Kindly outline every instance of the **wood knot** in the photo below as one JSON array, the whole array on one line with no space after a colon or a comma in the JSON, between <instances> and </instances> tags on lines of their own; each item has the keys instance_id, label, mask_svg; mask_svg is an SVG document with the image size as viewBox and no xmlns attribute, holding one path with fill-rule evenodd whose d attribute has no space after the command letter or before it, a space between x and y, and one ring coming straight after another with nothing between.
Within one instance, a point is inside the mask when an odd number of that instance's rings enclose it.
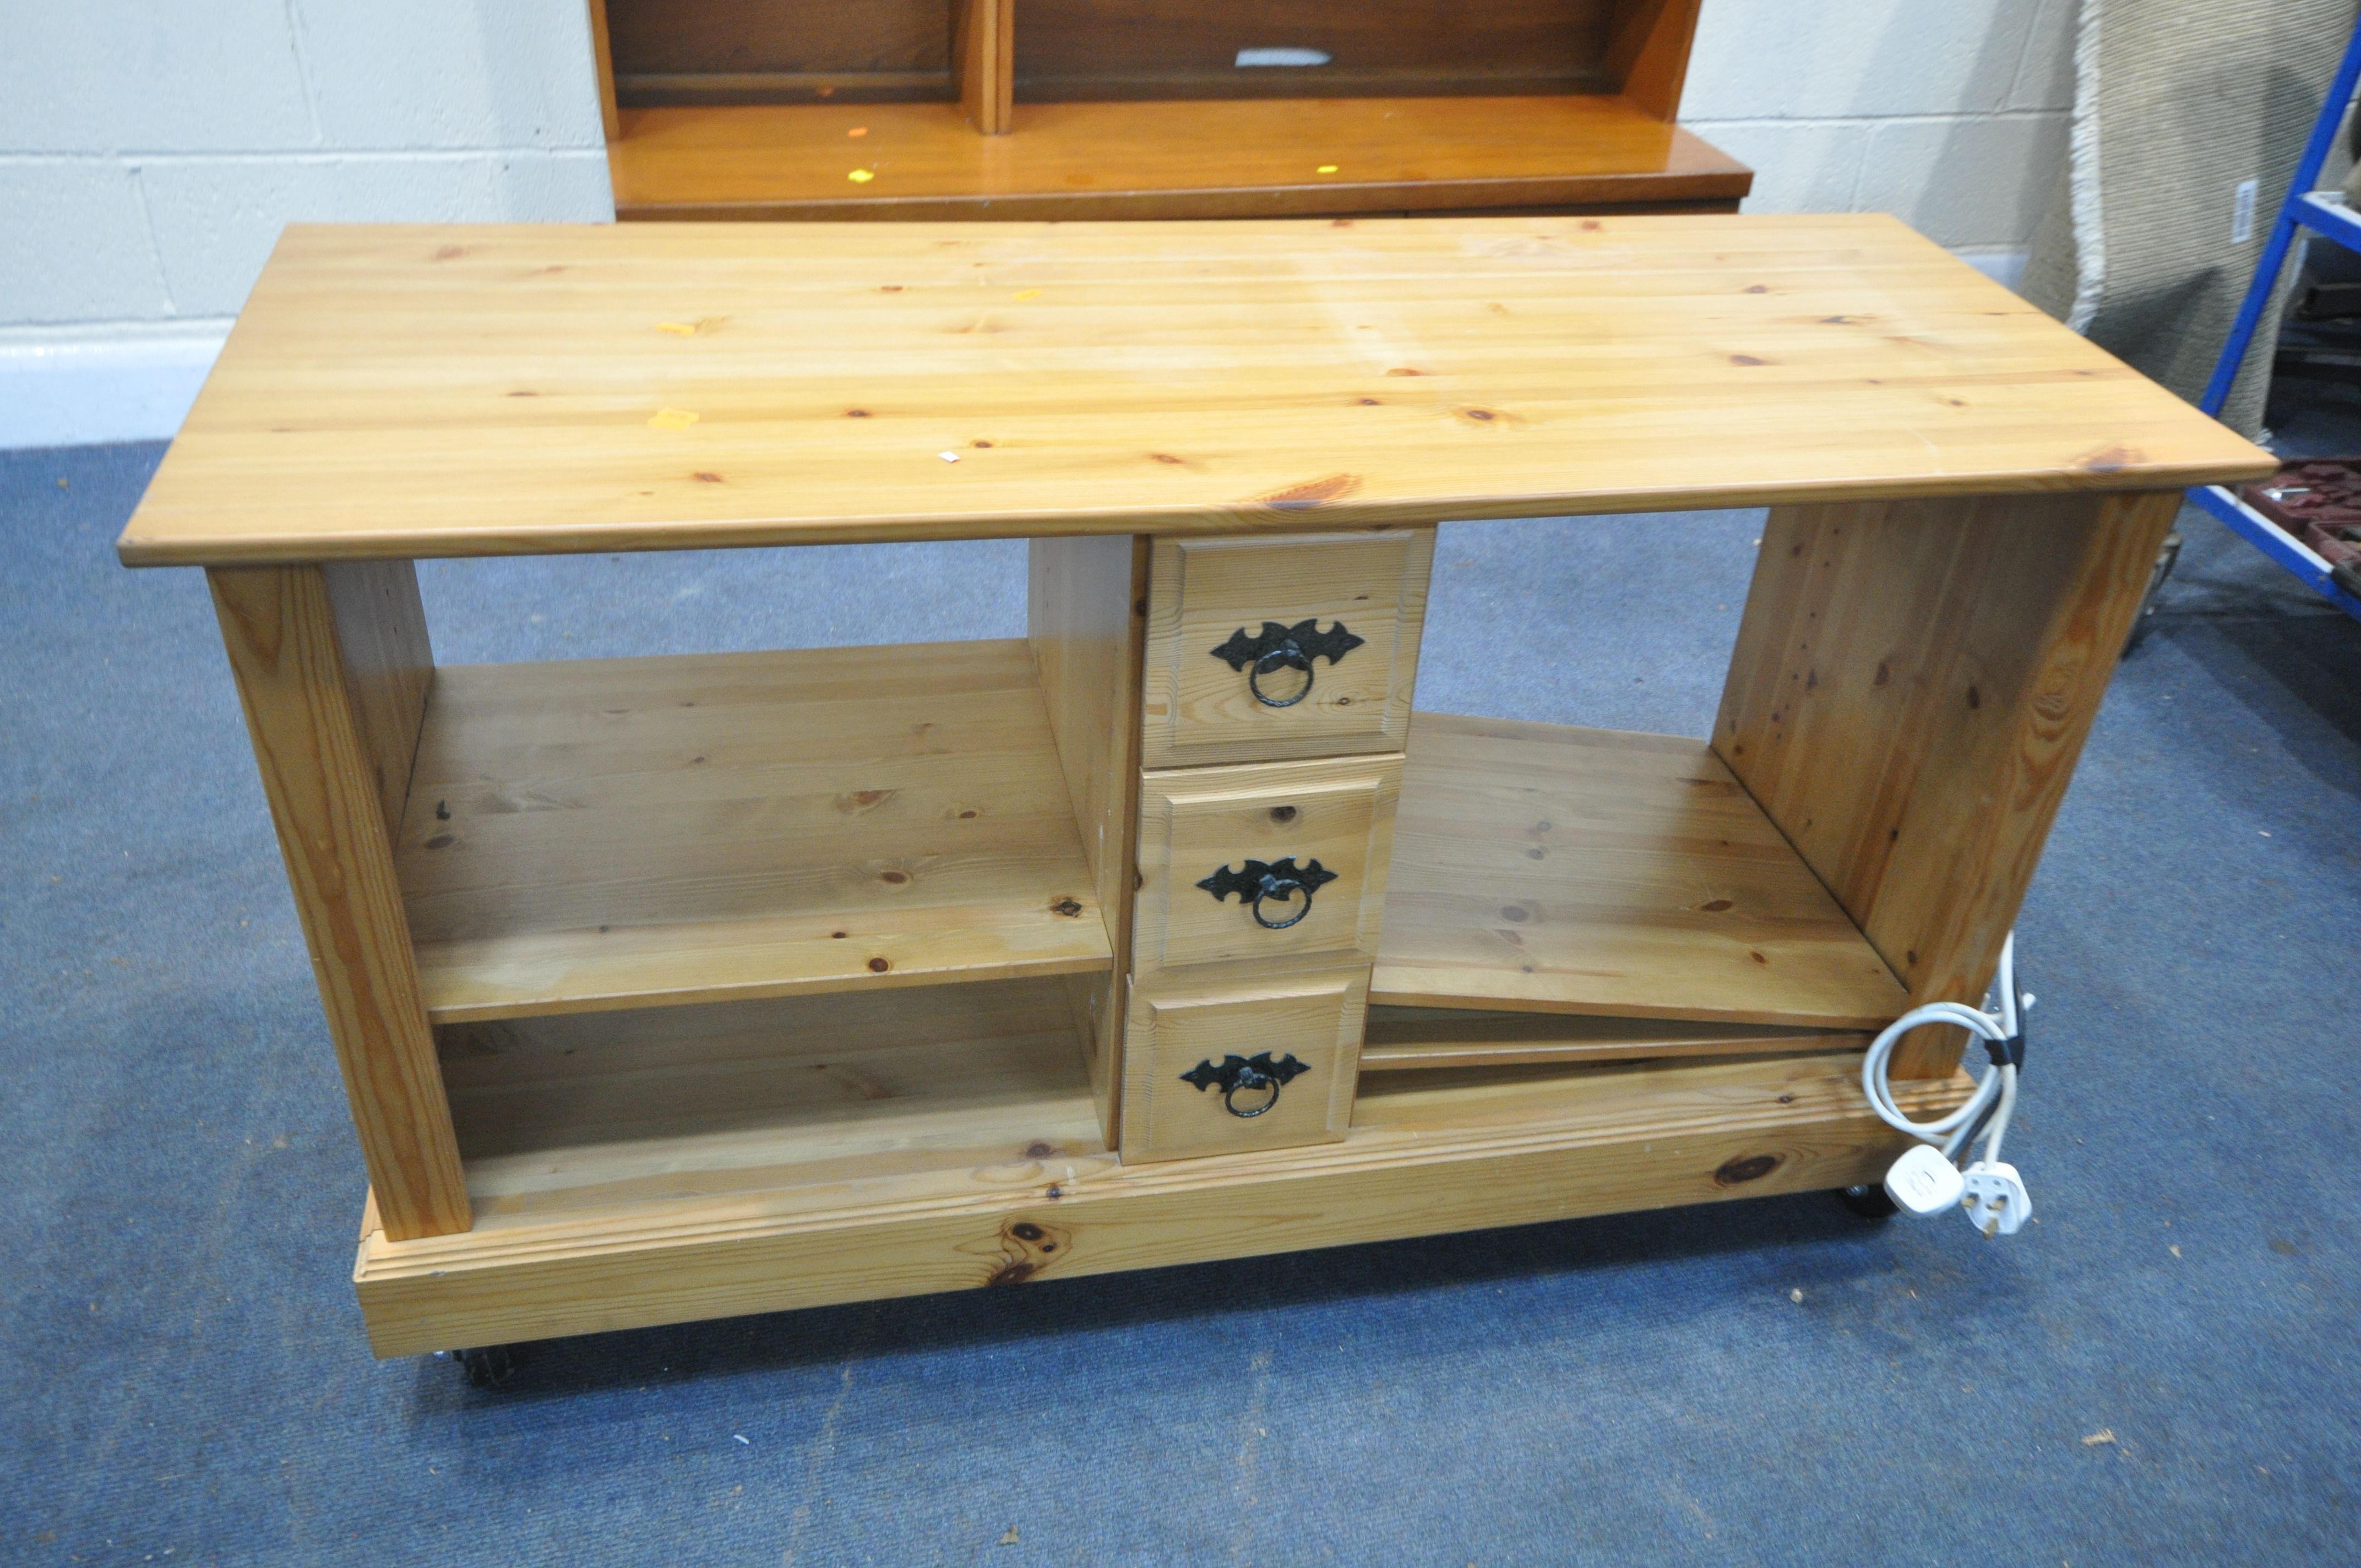
<instances>
[{"instance_id":1,"label":"wood knot","mask_svg":"<svg viewBox=\"0 0 2361 1568\"><path fill-rule=\"evenodd\" d=\"M1732 1157L1714 1171L1713 1180L1717 1186L1732 1187L1758 1180L1771 1174L1782 1162L1782 1157L1771 1153Z\"/></svg>"},{"instance_id":2,"label":"wood knot","mask_svg":"<svg viewBox=\"0 0 2361 1568\"><path fill-rule=\"evenodd\" d=\"M1017 1284L1032 1278L1065 1250L1069 1237L1062 1230L1030 1220L1017 1220L1007 1224L1001 1233L997 1263L985 1283L990 1286Z\"/></svg>"},{"instance_id":3,"label":"wood knot","mask_svg":"<svg viewBox=\"0 0 2361 1568\"><path fill-rule=\"evenodd\" d=\"M1272 509L1283 510L1310 510L1326 502L1341 499L1357 490L1362 483L1360 477L1355 474L1340 473L1290 486L1253 498L1256 502Z\"/></svg>"},{"instance_id":4,"label":"wood knot","mask_svg":"<svg viewBox=\"0 0 2361 1568\"><path fill-rule=\"evenodd\" d=\"M1082 915L1084 906L1078 901L1070 896L1065 896L1052 903L1049 907L1053 913L1065 917L1072 918Z\"/></svg>"},{"instance_id":5,"label":"wood knot","mask_svg":"<svg viewBox=\"0 0 2361 1568\"><path fill-rule=\"evenodd\" d=\"M2139 465L2145 460L2137 450L2121 446L2109 446L2089 454L2076 460L2075 466L2094 474L2114 474Z\"/></svg>"},{"instance_id":6,"label":"wood knot","mask_svg":"<svg viewBox=\"0 0 2361 1568\"><path fill-rule=\"evenodd\" d=\"M872 973L886 973L890 968L890 961L883 957L876 957L869 959L866 966Z\"/></svg>"},{"instance_id":7,"label":"wood knot","mask_svg":"<svg viewBox=\"0 0 2361 1568\"><path fill-rule=\"evenodd\" d=\"M1771 362L1748 354L1732 354L1728 356L1729 362L1733 365L1746 367L1755 367L1763 366Z\"/></svg>"},{"instance_id":8,"label":"wood knot","mask_svg":"<svg viewBox=\"0 0 2361 1568\"><path fill-rule=\"evenodd\" d=\"M1734 906L1732 899L1718 898L1705 903L1696 907L1704 912L1712 912L1716 913L1727 911Z\"/></svg>"}]
</instances>

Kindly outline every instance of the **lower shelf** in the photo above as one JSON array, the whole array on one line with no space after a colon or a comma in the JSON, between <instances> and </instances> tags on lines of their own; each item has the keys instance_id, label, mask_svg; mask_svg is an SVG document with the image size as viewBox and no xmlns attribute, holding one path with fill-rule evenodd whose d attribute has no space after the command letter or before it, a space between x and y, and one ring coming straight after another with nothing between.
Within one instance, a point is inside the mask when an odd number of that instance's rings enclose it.
<instances>
[{"instance_id":1,"label":"lower shelf","mask_svg":"<svg viewBox=\"0 0 2361 1568\"><path fill-rule=\"evenodd\" d=\"M829 1205L851 1183L876 1193L915 1176L922 1188L945 1168L971 1171L981 1180L1027 1179L1056 1162L1108 1158L1065 983L1039 979L451 1025L437 1030L442 1067L479 1232L752 1192Z\"/></svg>"},{"instance_id":2,"label":"lower shelf","mask_svg":"<svg viewBox=\"0 0 2361 1568\"><path fill-rule=\"evenodd\" d=\"M609 158L620 218L1002 219L1257 217L1385 212L1642 205L1732 211L1752 184L1752 172L1698 138L1609 94L1191 100L1017 104L1012 134L981 137L951 103L743 105L627 109Z\"/></svg>"},{"instance_id":3,"label":"lower shelf","mask_svg":"<svg viewBox=\"0 0 2361 1568\"><path fill-rule=\"evenodd\" d=\"M1059 1039L1062 986L1030 981L901 994L978 1000L986 1046L951 1073L929 1048L869 1035L855 1054L809 1052L784 1098L730 1062L727 1028L665 1068L625 1065L620 1039L563 1033L593 1021L539 1020L514 1044L445 1036L479 1218L470 1233L393 1244L371 1225L361 1242L355 1283L376 1353L389 1355L1488 1227L1731 1197L1842 1186L1874 1179L1902 1142L1866 1109L1853 1052L1456 1075L1394 1074L1366 1086L1342 1143L1126 1168L1104 1150L1071 1033ZM1905 1107L1923 1116L1965 1093L1965 1078L1905 1091ZM570 1100L573 1112L527 1110Z\"/></svg>"},{"instance_id":4,"label":"lower shelf","mask_svg":"<svg viewBox=\"0 0 2361 1568\"><path fill-rule=\"evenodd\" d=\"M1371 1004L1546 1012L1848 1030L1878 1029L1906 1010L1905 989L1759 806L1704 742L1662 736L1417 713L1411 723Z\"/></svg>"}]
</instances>

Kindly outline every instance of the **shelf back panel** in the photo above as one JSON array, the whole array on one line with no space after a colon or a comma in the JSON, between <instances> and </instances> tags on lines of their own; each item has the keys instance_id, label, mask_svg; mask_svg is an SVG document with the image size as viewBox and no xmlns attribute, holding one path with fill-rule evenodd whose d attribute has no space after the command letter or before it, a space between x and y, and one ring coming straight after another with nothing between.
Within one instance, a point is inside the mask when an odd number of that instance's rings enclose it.
<instances>
[{"instance_id":1,"label":"shelf back panel","mask_svg":"<svg viewBox=\"0 0 2361 1568\"><path fill-rule=\"evenodd\" d=\"M1343 7L1304 0L1024 0L1016 15L1016 86L1018 98L1036 101L1536 93L1611 93L1616 89L1604 66L1620 6L1615 0L1502 0L1477 8L1441 0L1375 0ZM1240 65L1240 52L1272 50L1326 57L1324 63Z\"/></svg>"},{"instance_id":2,"label":"shelf back panel","mask_svg":"<svg viewBox=\"0 0 2361 1568\"><path fill-rule=\"evenodd\" d=\"M733 103L942 101L953 98L951 11L945 0L606 0L617 99L623 108Z\"/></svg>"}]
</instances>

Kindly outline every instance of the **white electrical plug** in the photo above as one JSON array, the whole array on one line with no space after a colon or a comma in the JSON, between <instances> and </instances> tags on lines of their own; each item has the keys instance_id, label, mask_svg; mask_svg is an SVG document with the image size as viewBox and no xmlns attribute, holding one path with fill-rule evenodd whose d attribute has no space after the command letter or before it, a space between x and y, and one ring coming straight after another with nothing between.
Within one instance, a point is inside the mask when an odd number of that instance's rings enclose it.
<instances>
[{"instance_id":1,"label":"white electrical plug","mask_svg":"<svg viewBox=\"0 0 2361 1568\"><path fill-rule=\"evenodd\" d=\"M1906 1151L1889 1169L1884 1178L1884 1190L1900 1210L1919 1218L1938 1213L1960 1200L1964 1180L1956 1166L1935 1146L1918 1143Z\"/></svg>"},{"instance_id":2,"label":"white electrical plug","mask_svg":"<svg viewBox=\"0 0 2361 1568\"><path fill-rule=\"evenodd\" d=\"M2032 1207L2026 1188L2015 1167L2007 1162L1977 1162L1969 1168L1962 1179L1963 1194L1960 1201L1972 1225L1988 1238L2016 1234L2031 1216Z\"/></svg>"}]
</instances>

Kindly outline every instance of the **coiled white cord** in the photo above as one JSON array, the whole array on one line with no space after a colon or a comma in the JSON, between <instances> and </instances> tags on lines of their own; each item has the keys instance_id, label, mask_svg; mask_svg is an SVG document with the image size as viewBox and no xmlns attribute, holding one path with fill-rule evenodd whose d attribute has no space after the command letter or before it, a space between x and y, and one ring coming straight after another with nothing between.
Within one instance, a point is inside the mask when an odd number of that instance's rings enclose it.
<instances>
[{"instance_id":1,"label":"coiled white cord","mask_svg":"<svg viewBox=\"0 0 2361 1568\"><path fill-rule=\"evenodd\" d=\"M1944 1157L1956 1163L1981 1139L1985 1144L1984 1161L1997 1165L2017 1094L2017 1067L2003 1062L1986 1072L1969 1099L1949 1113L1928 1122L1913 1121L1895 1103L1888 1076L1893 1051L1901 1038L1912 1029L1933 1023L1960 1025L1982 1040L1996 1043L2013 1040L2019 1035L2021 1008L2031 1004L2031 996L2020 997L2015 985L2013 932L2004 945L1993 986L1996 1013L1948 1002L1929 1003L1911 1010L1878 1034L1864 1059L1862 1086L1873 1111L1892 1127L1939 1146Z\"/></svg>"}]
</instances>

